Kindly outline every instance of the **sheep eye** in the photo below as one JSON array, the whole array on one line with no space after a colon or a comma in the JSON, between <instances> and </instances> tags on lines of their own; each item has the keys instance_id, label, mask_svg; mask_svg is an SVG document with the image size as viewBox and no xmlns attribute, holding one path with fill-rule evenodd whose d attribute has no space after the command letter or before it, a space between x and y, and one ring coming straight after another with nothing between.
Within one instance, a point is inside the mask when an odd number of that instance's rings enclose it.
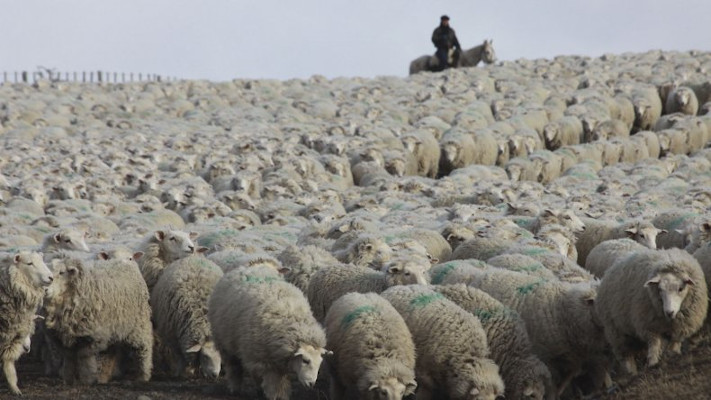
<instances>
[{"instance_id":1,"label":"sheep eye","mask_svg":"<svg viewBox=\"0 0 711 400\"><path fill-rule=\"evenodd\" d=\"M34 265L33 262L28 262L27 265L32 266Z\"/></svg>"},{"instance_id":2,"label":"sheep eye","mask_svg":"<svg viewBox=\"0 0 711 400\"><path fill-rule=\"evenodd\" d=\"M307 359L302 359L303 364L308 365L312 362L311 361Z\"/></svg>"},{"instance_id":3,"label":"sheep eye","mask_svg":"<svg viewBox=\"0 0 711 400\"><path fill-rule=\"evenodd\" d=\"M645 237L645 235L644 234L640 234L640 237L644 239Z\"/></svg>"},{"instance_id":4,"label":"sheep eye","mask_svg":"<svg viewBox=\"0 0 711 400\"><path fill-rule=\"evenodd\" d=\"M65 239L64 242L67 243L71 243L71 239Z\"/></svg>"},{"instance_id":5,"label":"sheep eye","mask_svg":"<svg viewBox=\"0 0 711 400\"><path fill-rule=\"evenodd\" d=\"M405 276L410 276L410 272L405 272Z\"/></svg>"},{"instance_id":6,"label":"sheep eye","mask_svg":"<svg viewBox=\"0 0 711 400\"><path fill-rule=\"evenodd\" d=\"M683 292L684 288L685 288L684 286L680 286L678 289L679 294L680 293Z\"/></svg>"},{"instance_id":7,"label":"sheep eye","mask_svg":"<svg viewBox=\"0 0 711 400\"><path fill-rule=\"evenodd\" d=\"M172 241L176 241L176 238L175 237L171 237L170 240Z\"/></svg>"}]
</instances>

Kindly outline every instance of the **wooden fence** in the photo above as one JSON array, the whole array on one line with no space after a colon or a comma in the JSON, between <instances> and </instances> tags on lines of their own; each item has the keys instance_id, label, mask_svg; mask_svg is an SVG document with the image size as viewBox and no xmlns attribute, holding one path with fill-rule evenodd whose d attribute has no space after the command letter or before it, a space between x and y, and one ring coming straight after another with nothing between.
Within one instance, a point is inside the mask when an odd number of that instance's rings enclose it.
<instances>
[{"instance_id":1,"label":"wooden fence","mask_svg":"<svg viewBox=\"0 0 711 400\"><path fill-rule=\"evenodd\" d=\"M47 80L55 82L59 81L64 82L99 83L155 82L177 81L178 79L174 77L168 77L156 74L144 73L123 73L103 71L61 72L48 69L34 71L26 71L2 72L0 83L26 83L31 84L41 80Z\"/></svg>"}]
</instances>

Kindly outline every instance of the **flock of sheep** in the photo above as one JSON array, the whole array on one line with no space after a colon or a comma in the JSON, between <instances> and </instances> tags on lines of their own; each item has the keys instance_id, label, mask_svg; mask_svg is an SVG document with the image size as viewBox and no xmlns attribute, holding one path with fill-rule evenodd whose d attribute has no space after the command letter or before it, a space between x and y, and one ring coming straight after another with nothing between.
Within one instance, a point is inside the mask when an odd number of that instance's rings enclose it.
<instances>
[{"instance_id":1,"label":"flock of sheep","mask_svg":"<svg viewBox=\"0 0 711 400\"><path fill-rule=\"evenodd\" d=\"M124 378L148 381L153 371L167 371L178 379L197 375L222 380L232 393L280 400L314 385L320 374L330 382L330 398L385 399L552 399L604 393L624 384L626 377L708 342L708 282L711 278L711 151L705 147L711 136L711 53L651 51L646 53L508 61L482 67L396 77L289 80L190 81L101 85L48 82L0 85L0 357L10 393L21 394L15 364L27 351L44 366L44 373L72 383L89 384Z\"/></svg>"}]
</instances>

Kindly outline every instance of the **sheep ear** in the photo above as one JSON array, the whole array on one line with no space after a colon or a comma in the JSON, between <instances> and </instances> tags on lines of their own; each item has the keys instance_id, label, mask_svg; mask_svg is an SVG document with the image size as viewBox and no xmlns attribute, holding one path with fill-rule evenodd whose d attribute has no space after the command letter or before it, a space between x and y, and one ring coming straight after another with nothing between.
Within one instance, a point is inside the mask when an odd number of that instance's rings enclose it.
<instances>
[{"instance_id":1,"label":"sheep ear","mask_svg":"<svg viewBox=\"0 0 711 400\"><path fill-rule=\"evenodd\" d=\"M325 349L321 349L321 355L324 356L332 356L334 354L333 351Z\"/></svg>"},{"instance_id":2,"label":"sheep ear","mask_svg":"<svg viewBox=\"0 0 711 400\"><path fill-rule=\"evenodd\" d=\"M279 274L283 275L289 273L291 270L291 268L285 267L280 267L278 270Z\"/></svg>"},{"instance_id":3,"label":"sheep ear","mask_svg":"<svg viewBox=\"0 0 711 400\"><path fill-rule=\"evenodd\" d=\"M379 387L377 383L376 382L372 382L368 389L368 391L371 391L377 389Z\"/></svg>"},{"instance_id":4,"label":"sheep ear","mask_svg":"<svg viewBox=\"0 0 711 400\"><path fill-rule=\"evenodd\" d=\"M391 265L393 266L389 266L387 270L389 274L397 274L402 272L402 267L398 265Z\"/></svg>"},{"instance_id":5,"label":"sheep ear","mask_svg":"<svg viewBox=\"0 0 711 400\"><path fill-rule=\"evenodd\" d=\"M546 217L555 216L556 215L554 211L550 209L544 209L542 213L544 217Z\"/></svg>"},{"instance_id":6,"label":"sheep ear","mask_svg":"<svg viewBox=\"0 0 711 400\"><path fill-rule=\"evenodd\" d=\"M97 258L101 260L107 260L109 259L109 255L107 252L103 251L102 251L97 254Z\"/></svg>"},{"instance_id":7,"label":"sheep ear","mask_svg":"<svg viewBox=\"0 0 711 400\"><path fill-rule=\"evenodd\" d=\"M701 230L706 232L711 231L711 223L706 222L702 224L700 228Z\"/></svg>"},{"instance_id":8,"label":"sheep ear","mask_svg":"<svg viewBox=\"0 0 711 400\"><path fill-rule=\"evenodd\" d=\"M509 202L506 203L507 207L507 211L510 213L516 212L515 211L519 208Z\"/></svg>"},{"instance_id":9,"label":"sheep ear","mask_svg":"<svg viewBox=\"0 0 711 400\"><path fill-rule=\"evenodd\" d=\"M195 353L199 352L202 348L202 345L198 343L189 348L185 350L187 354L188 353Z\"/></svg>"},{"instance_id":10,"label":"sheep ear","mask_svg":"<svg viewBox=\"0 0 711 400\"><path fill-rule=\"evenodd\" d=\"M686 278L685 280L684 278L684 283L688 285L695 285L695 282L690 278Z\"/></svg>"},{"instance_id":11,"label":"sheep ear","mask_svg":"<svg viewBox=\"0 0 711 400\"><path fill-rule=\"evenodd\" d=\"M414 394L417 388L417 384L416 381L413 380L406 383L406 388L404 394L406 396Z\"/></svg>"},{"instance_id":12,"label":"sheep ear","mask_svg":"<svg viewBox=\"0 0 711 400\"><path fill-rule=\"evenodd\" d=\"M680 229L675 229L674 232L676 232L678 234L683 235L687 233L684 230ZM662 231L664 231L663 229ZM666 233L665 231L664 233Z\"/></svg>"},{"instance_id":13,"label":"sheep ear","mask_svg":"<svg viewBox=\"0 0 711 400\"><path fill-rule=\"evenodd\" d=\"M61 233L57 233L53 235L53 240L56 242L54 243L59 243L61 240Z\"/></svg>"},{"instance_id":14,"label":"sheep ear","mask_svg":"<svg viewBox=\"0 0 711 400\"><path fill-rule=\"evenodd\" d=\"M198 237L199 233L194 231L191 231L189 234L189 238L192 240L196 239Z\"/></svg>"},{"instance_id":15,"label":"sheep ear","mask_svg":"<svg viewBox=\"0 0 711 400\"><path fill-rule=\"evenodd\" d=\"M14 258L13 259L14 263L16 264L20 262L20 254L15 254Z\"/></svg>"},{"instance_id":16,"label":"sheep ear","mask_svg":"<svg viewBox=\"0 0 711 400\"><path fill-rule=\"evenodd\" d=\"M668 233L668 230L664 229L659 229L658 232L658 234L663 233L665 234Z\"/></svg>"},{"instance_id":17,"label":"sheep ear","mask_svg":"<svg viewBox=\"0 0 711 400\"><path fill-rule=\"evenodd\" d=\"M430 262L430 263L434 265L435 264L439 263L439 259L429 254L427 254L428 259Z\"/></svg>"},{"instance_id":18,"label":"sheep ear","mask_svg":"<svg viewBox=\"0 0 711 400\"><path fill-rule=\"evenodd\" d=\"M531 398L533 398L534 390L532 387L526 387L524 390L523 395L524 393L524 397Z\"/></svg>"},{"instance_id":19,"label":"sheep ear","mask_svg":"<svg viewBox=\"0 0 711 400\"><path fill-rule=\"evenodd\" d=\"M363 248L366 250L372 250L373 246L371 243L368 243L363 246Z\"/></svg>"},{"instance_id":20,"label":"sheep ear","mask_svg":"<svg viewBox=\"0 0 711 400\"><path fill-rule=\"evenodd\" d=\"M637 232L637 228L633 227L625 230L625 234L626 232L629 237L630 237L634 236Z\"/></svg>"},{"instance_id":21,"label":"sheep ear","mask_svg":"<svg viewBox=\"0 0 711 400\"><path fill-rule=\"evenodd\" d=\"M201 246L196 249L196 253L204 253L208 251L209 249L210 248L203 246Z\"/></svg>"},{"instance_id":22,"label":"sheep ear","mask_svg":"<svg viewBox=\"0 0 711 400\"><path fill-rule=\"evenodd\" d=\"M469 394L473 397L477 396L480 392L477 388L472 388Z\"/></svg>"},{"instance_id":23,"label":"sheep ear","mask_svg":"<svg viewBox=\"0 0 711 400\"><path fill-rule=\"evenodd\" d=\"M165 232L161 230L157 231L156 231L154 235L157 240L162 241L165 239Z\"/></svg>"},{"instance_id":24,"label":"sheep ear","mask_svg":"<svg viewBox=\"0 0 711 400\"><path fill-rule=\"evenodd\" d=\"M144 254L143 252L139 251L140 252L136 252L132 255L132 259L135 261L138 261Z\"/></svg>"},{"instance_id":25,"label":"sheep ear","mask_svg":"<svg viewBox=\"0 0 711 400\"><path fill-rule=\"evenodd\" d=\"M651 285L656 285L660 283L660 276L656 276L648 280L644 285L644 287L648 287Z\"/></svg>"}]
</instances>

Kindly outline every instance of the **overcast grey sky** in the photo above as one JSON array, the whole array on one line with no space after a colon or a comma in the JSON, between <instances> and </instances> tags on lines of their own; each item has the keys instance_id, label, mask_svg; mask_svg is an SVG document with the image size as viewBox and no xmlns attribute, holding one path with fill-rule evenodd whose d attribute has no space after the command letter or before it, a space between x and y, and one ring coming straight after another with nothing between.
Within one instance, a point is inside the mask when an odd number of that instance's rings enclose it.
<instances>
[{"instance_id":1,"label":"overcast grey sky","mask_svg":"<svg viewBox=\"0 0 711 400\"><path fill-rule=\"evenodd\" d=\"M429 38L442 13L448 14L462 46L467 49L491 37L500 60L549 57L571 54L598 56L604 53L638 52L652 49L675 50L711 50L711 0L533 0L447 1L425 0L199 0L0 0L2 49L0 71L33 70L39 65L63 71L95 70L154 73L192 79L228 80L235 78L306 78L315 74L333 77L392 75L406 76L410 60L435 51Z\"/></svg>"}]
</instances>

